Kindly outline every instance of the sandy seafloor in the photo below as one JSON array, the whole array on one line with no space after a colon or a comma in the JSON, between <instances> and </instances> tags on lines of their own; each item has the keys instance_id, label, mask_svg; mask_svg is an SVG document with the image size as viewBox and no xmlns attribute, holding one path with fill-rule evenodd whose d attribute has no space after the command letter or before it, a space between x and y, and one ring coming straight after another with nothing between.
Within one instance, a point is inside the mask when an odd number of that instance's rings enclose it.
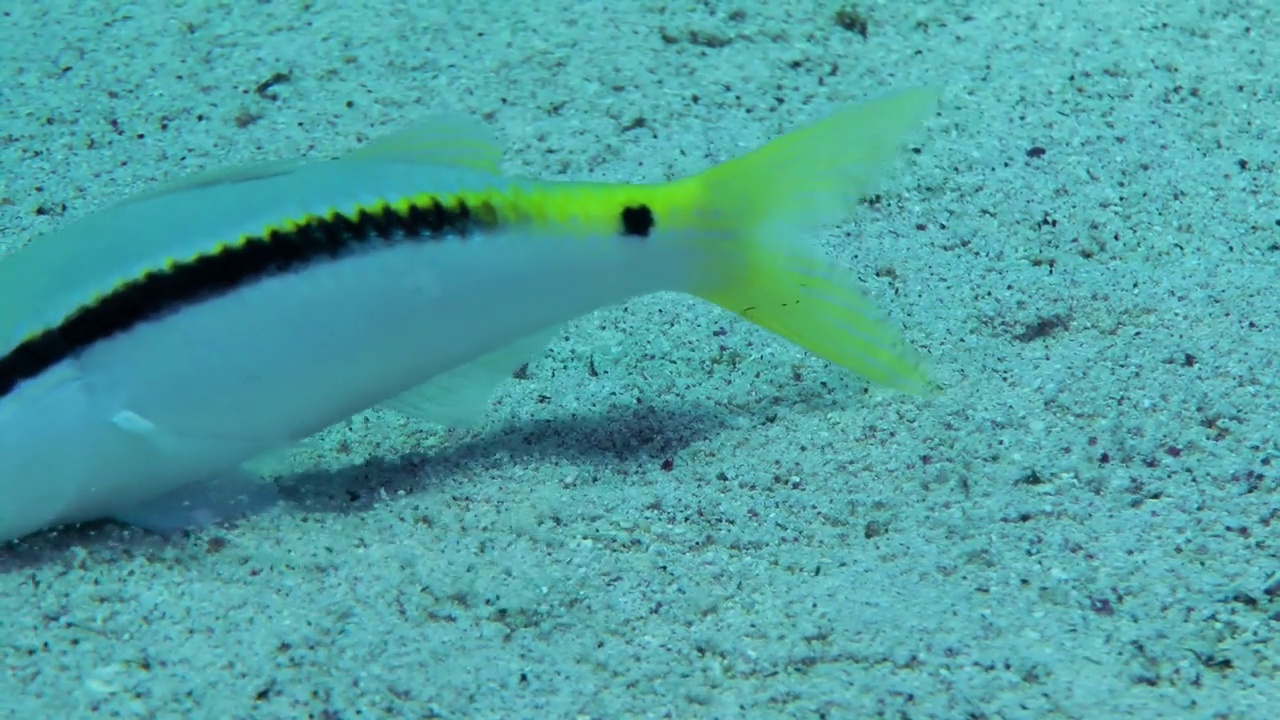
<instances>
[{"instance_id":1,"label":"sandy seafloor","mask_svg":"<svg viewBox=\"0 0 1280 720\"><path fill-rule=\"evenodd\" d=\"M360 416L295 452L280 510L171 540L109 524L37 535L0 551L0 716L7 718L1267 718L1280 716L1280 524L1279 369L1280 149L1280 7L1268 0L1142 2L862 2L867 36L837 26L834 1L459 3L393 2L141 2L132 3L6 2L0 15L0 225L8 248L163 178L250 160L339 153L445 108L481 115L508 144L510 171L555 178L640 182L696 171L853 100L926 83L945 97L874 205L823 237L823 246L849 264L932 363L944 393L925 399L872 390L717 309L680 295L648 297L583 319L501 391L481 429L444 432L389 413Z\"/></svg>"}]
</instances>

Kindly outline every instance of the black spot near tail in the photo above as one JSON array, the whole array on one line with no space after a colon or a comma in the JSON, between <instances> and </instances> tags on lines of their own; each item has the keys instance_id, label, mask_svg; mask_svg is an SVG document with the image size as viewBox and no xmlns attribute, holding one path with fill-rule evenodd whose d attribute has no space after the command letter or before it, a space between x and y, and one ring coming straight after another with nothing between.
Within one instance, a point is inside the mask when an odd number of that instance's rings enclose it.
<instances>
[{"instance_id":1,"label":"black spot near tail","mask_svg":"<svg viewBox=\"0 0 1280 720\"><path fill-rule=\"evenodd\" d=\"M646 205L623 208L621 216L623 234L627 236L644 238L649 236L655 224L655 220L651 209Z\"/></svg>"}]
</instances>

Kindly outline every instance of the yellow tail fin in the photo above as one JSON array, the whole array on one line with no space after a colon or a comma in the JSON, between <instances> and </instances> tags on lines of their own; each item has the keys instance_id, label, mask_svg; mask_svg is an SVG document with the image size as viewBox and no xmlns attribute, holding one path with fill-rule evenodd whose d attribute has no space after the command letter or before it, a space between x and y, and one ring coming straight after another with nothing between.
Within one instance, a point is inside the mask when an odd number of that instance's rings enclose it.
<instances>
[{"instance_id":1,"label":"yellow tail fin","mask_svg":"<svg viewBox=\"0 0 1280 720\"><path fill-rule=\"evenodd\" d=\"M857 287L850 271L827 259L807 241L817 227L846 218L883 169L896 157L906 135L916 128L937 102L935 92L920 88L851 107L824 120L781 137L748 154L684 181L702 201L702 216L729 230L732 241L719 243L708 272L698 273L691 291L871 381L917 394L933 388L920 360Z\"/></svg>"}]
</instances>

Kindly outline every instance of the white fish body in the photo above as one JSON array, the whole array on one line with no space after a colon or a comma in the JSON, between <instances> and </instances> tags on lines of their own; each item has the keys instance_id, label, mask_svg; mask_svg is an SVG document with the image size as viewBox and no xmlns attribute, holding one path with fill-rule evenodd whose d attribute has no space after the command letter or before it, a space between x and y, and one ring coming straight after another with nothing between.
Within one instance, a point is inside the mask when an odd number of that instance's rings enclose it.
<instances>
[{"instance_id":1,"label":"white fish body","mask_svg":"<svg viewBox=\"0 0 1280 720\"><path fill-rule=\"evenodd\" d=\"M827 196L794 201L772 216L727 218L741 199L727 198L723 207L704 196L718 169L680 185L606 186L541 183L499 175L496 147L483 132L451 120L389 139L347 158L208 176L106 209L0 259L0 542L55 525L112 516L158 525L189 522L198 505L173 520L155 516L238 474L239 466L382 402L434 421L453 422L482 410L491 390L565 321L634 296L661 290L696 292L871 378L910 390L924 387L919 365L836 270L785 240L780 255L763 257L747 235L763 221L825 222L859 192L933 100L923 91L882 100L879 119L845 118L843 131L874 132L841 182L858 185ZM762 309L774 292L817 293L814 316ZM731 183L767 183L746 165L734 171ZM788 150L812 166L809 148ZM835 328L849 336L841 346L832 335Z\"/></svg>"}]
</instances>

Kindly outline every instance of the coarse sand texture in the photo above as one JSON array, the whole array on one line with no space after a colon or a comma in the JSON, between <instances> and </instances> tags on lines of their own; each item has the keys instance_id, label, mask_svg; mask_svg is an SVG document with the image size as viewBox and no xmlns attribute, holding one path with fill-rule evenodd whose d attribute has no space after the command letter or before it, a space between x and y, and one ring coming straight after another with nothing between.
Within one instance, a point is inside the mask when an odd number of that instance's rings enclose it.
<instances>
[{"instance_id":1,"label":"coarse sand texture","mask_svg":"<svg viewBox=\"0 0 1280 720\"><path fill-rule=\"evenodd\" d=\"M474 116L502 140L504 173L554 180L649 184L693 175L858 102L916 88L936 88L940 99L848 220L813 228L811 243L857 278L868 302L918 351L936 391L915 394L872 385L719 307L687 294L654 294L580 318L500 387L478 427L447 430L386 409L364 412L271 460L283 503L237 522L166 536L108 521L41 532L0 547L0 719L715 718L1206 718L1269 720L1280 715L1280 292L1280 41L1280 5L1270 0L903 2L820 0L509 2L48 2L7 2L0 15L0 256L122 198L201 171L280 159L336 157L442 111Z\"/></svg>"}]
</instances>

